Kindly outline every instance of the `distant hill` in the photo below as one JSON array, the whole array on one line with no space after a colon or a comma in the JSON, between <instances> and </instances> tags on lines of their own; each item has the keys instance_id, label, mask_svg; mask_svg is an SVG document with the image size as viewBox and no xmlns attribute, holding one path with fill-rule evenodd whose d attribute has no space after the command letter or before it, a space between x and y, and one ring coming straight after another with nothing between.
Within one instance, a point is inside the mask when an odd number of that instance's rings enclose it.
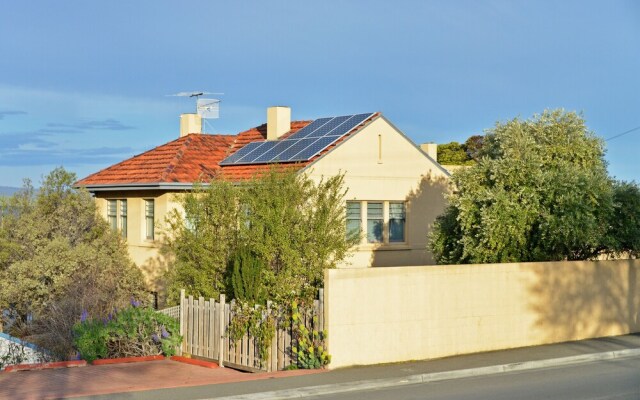
<instances>
[{"instance_id":1,"label":"distant hill","mask_svg":"<svg viewBox=\"0 0 640 400\"><path fill-rule=\"evenodd\" d=\"M0 196L10 196L16 192L20 190L21 189L16 187L0 186Z\"/></svg>"}]
</instances>

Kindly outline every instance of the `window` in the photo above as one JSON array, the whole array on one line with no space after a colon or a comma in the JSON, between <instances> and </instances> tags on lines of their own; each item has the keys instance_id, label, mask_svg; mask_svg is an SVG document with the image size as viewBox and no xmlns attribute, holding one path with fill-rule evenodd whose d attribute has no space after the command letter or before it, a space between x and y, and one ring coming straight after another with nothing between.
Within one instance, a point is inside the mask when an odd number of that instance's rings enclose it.
<instances>
[{"instance_id":1,"label":"window","mask_svg":"<svg viewBox=\"0 0 640 400\"><path fill-rule=\"evenodd\" d=\"M127 200L120 200L120 224L121 234L123 238L127 238Z\"/></svg>"},{"instance_id":2,"label":"window","mask_svg":"<svg viewBox=\"0 0 640 400\"><path fill-rule=\"evenodd\" d=\"M382 202L367 202L367 241L370 243L379 243L383 242L383 227L384 223L383 204Z\"/></svg>"},{"instance_id":3,"label":"window","mask_svg":"<svg viewBox=\"0 0 640 400\"><path fill-rule=\"evenodd\" d=\"M389 232L389 242L405 242L405 207L404 203L394 202L389 202L389 222L388 226Z\"/></svg>"},{"instance_id":4,"label":"window","mask_svg":"<svg viewBox=\"0 0 640 400\"><path fill-rule=\"evenodd\" d=\"M107 215L109 224L112 230L116 231L118 227L117 220L117 200L108 200L107 209Z\"/></svg>"},{"instance_id":5,"label":"window","mask_svg":"<svg viewBox=\"0 0 640 400\"><path fill-rule=\"evenodd\" d=\"M360 236L362 228L361 203L359 202L347 201L346 221L346 225L347 237Z\"/></svg>"},{"instance_id":6,"label":"window","mask_svg":"<svg viewBox=\"0 0 640 400\"><path fill-rule=\"evenodd\" d=\"M145 200L145 211L146 233L146 240L154 240L154 199Z\"/></svg>"},{"instance_id":7,"label":"window","mask_svg":"<svg viewBox=\"0 0 640 400\"><path fill-rule=\"evenodd\" d=\"M367 243L390 244L398 244L407 242L406 235L406 206L404 202L392 201L347 201L346 206L346 228L348 237L355 234L359 235L364 234ZM362 212L366 209L366 214Z\"/></svg>"},{"instance_id":8,"label":"window","mask_svg":"<svg viewBox=\"0 0 640 400\"><path fill-rule=\"evenodd\" d=\"M122 237L125 238L127 237L127 199L113 200L109 199L111 200L107 200L107 219L111 229L115 231L120 230Z\"/></svg>"}]
</instances>

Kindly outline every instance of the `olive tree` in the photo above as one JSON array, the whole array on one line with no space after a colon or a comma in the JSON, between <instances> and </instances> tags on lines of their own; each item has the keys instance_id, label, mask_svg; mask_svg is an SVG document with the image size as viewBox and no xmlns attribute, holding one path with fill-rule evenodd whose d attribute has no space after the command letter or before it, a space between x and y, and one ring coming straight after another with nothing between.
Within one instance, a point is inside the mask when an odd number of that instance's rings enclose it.
<instances>
[{"instance_id":1,"label":"olive tree","mask_svg":"<svg viewBox=\"0 0 640 400\"><path fill-rule=\"evenodd\" d=\"M473 263L592 259L604 253L615 254L639 245L633 239L634 229L630 220L624 217L629 207L620 200L623 196L637 198L637 185L615 187L607 172L603 141L587 128L582 117L573 112L552 109L525 121L518 118L502 123L497 123L485 136L476 164L453 175L452 179L456 189L449 199L448 209L437 220L430 241L430 246L438 263ZM616 238L624 226L628 228L627 240L616 245Z\"/></svg>"}]
</instances>

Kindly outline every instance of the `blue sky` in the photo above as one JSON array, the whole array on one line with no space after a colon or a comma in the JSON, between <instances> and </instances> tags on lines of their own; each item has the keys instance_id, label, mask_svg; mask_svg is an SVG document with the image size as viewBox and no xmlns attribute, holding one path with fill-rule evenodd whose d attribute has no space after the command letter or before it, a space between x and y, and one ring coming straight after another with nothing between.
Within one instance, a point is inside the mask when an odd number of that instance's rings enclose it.
<instances>
[{"instance_id":1,"label":"blue sky","mask_svg":"<svg viewBox=\"0 0 640 400\"><path fill-rule=\"evenodd\" d=\"M179 113L193 111L193 101L166 95L183 91L202 90L222 93L221 119L208 121L209 133L235 133L263 123L268 105L291 105L294 120L380 110L416 143L461 141L502 121L518 116L526 118L547 108L562 108L582 112L590 128L605 139L640 126L640 2L634 1L257 1L164 1L100 2L58 0L53 1L3 2L0 12L0 186L20 186L23 177L36 181L59 164L81 177L178 137ZM637 163L640 129L606 142L610 174L620 179L640 181L640 168Z\"/></svg>"}]
</instances>

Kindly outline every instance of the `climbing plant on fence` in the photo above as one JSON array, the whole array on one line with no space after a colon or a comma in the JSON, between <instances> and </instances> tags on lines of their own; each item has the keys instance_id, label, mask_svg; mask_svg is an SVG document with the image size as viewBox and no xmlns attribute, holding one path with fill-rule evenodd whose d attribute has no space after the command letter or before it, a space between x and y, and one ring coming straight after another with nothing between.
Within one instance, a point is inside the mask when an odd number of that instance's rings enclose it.
<instances>
[{"instance_id":1,"label":"climbing plant on fence","mask_svg":"<svg viewBox=\"0 0 640 400\"><path fill-rule=\"evenodd\" d=\"M227 304L223 294L219 302L212 299L185 297L183 292L181 303L181 331L184 337L182 352L216 360L223 364L231 364L235 367L252 371L257 370L273 371L288 368L321 368L330 361L325 342L327 334L324 330L323 295L322 289L318 300L295 302L283 307L270 302L266 305L252 305L234 300Z\"/></svg>"}]
</instances>

